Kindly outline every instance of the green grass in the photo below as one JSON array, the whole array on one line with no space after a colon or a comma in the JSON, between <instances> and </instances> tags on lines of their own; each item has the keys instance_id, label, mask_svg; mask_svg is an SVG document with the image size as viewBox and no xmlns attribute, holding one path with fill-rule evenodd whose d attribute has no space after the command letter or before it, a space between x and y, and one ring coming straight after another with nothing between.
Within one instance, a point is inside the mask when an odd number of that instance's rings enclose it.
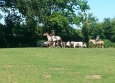
<instances>
[{"instance_id":1,"label":"green grass","mask_svg":"<svg viewBox=\"0 0 115 83\"><path fill-rule=\"evenodd\" d=\"M77 49L71 48L47 48L3 48L5 49L0 49L0 83L115 83L115 49L113 48L75 48Z\"/></svg>"}]
</instances>

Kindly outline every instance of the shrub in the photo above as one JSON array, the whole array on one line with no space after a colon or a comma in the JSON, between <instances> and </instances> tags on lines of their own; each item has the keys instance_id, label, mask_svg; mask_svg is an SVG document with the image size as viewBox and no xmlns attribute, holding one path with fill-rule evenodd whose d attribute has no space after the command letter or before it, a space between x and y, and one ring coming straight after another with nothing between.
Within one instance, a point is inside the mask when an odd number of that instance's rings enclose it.
<instances>
[{"instance_id":1,"label":"shrub","mask_svg":"<svg viewBox=\"0 0 115 83\"><path fill-rule=\"evenodd\" d=\"M92 45L94 44L90 42L88 45L88 48L94 48L96 46Z\"/></svg>"},{"instance_id":2,"label":"shrub","mask_svg":"<svg viewBox=\"0 0 115 83\"><path fill-rule=\"evenodd\" d=\"M104 41L104 47L106 48L110 48L111 47L115 48L115 43L109 40L106 39L102 41Z\"/></svg>"}]
</instances>

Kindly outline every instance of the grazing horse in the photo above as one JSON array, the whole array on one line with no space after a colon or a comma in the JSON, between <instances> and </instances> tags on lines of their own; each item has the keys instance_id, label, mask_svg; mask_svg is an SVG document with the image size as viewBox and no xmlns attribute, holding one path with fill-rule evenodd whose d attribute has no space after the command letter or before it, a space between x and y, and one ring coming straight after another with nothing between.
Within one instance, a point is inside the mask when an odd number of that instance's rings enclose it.
<instances>
[{"instance_id":1,"label":"grazing horse","mask_svg":"<svg viewBox=\"0 0 115 83\"><path fill-rule=\"evenodd\" d=\"M81 48L85 47L86 48L87 47L86 43L80 41L80 42L71 41L71 43L75 49L77 45L80 49Z\"/></svg>"},{"instance_id":2,"label":"grazing horse","mask_svg":"<svg viewBox=\"0 0 115 83\"><path fill-rule=\"evenodd\" d=\"M56 47L59 47L60 41L62 46L62 41L61 37L57 36L55 36L55 37L52 41L52 38L48 33L44 33L43 36L46 36L48 40L49 44L49 45L51 48L54 44L58 46Z\"/></svg>"},{"instance_id":3,"label":"grazing horse","mask_svg":"<svg viewBox=\"0 0 115 83\"><path fill-rule=\"evenodd\" d=\"M98 42L97 40L97 44L95 40L91 39L90 38L89 42L92 42L95 47L98 45L102 48L104 47L104 42L100 40Z\"/></svg>"}]
</instances>

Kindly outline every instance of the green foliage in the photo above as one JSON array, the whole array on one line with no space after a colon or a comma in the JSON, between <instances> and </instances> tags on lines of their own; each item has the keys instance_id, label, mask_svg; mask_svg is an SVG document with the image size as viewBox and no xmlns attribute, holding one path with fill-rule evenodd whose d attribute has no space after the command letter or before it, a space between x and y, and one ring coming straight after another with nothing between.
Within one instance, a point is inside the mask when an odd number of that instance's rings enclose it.
<instances>
[{"instance_id":1,"label":"green foliage","mask_svg":"<svg viewBox=\"0 0 115 83\"><path fill-rule=\"evenodd\" d=\"M111 32L112 32L111 38L110 36L111 40L111 41L115 42L115 17L113 20L112 18L111 24L112 28L111 26L112 30Z\"/></svg>"},{"instance_id":2,"label":"green foliage","mask_svg":"<svg viewBox=\"0 0 115 83\"><path fill-rule=\"evenodd\" d=\"M103 34L105 37L103 38L109 39L111 41L115 42L115 19L105 18L103 23L102 24L104 34L103 32Z\"/></svg>"},{"instance_id":3,"label":"green foliage","mask_svg":"<svg viewBox=\"0 0 115 83\"><path fill-rule=\"evenodd\" d=\"M88 9L90 9L89 5L87 5L88 1L84 2L86 1L85 0L81 1L79 5L82 12L83 10L83 12L86 11Z\"/></svg>"},{"instance_id":4,"label":"green foliage","mask_svg":"<svg viewBox=\"0 0 115 83\"><path fill-rule=\"evenodd\" d=\"M68 20L69 24L72 23L76 23L75 18L77 17L74 11L75 10L80 10L84 11L89 9L89 6L87 5L87 1L81 0L82 1L76 0L27 0L29 1L23 0L21 1L17 0L17 5L16 5L20 12L25 16L27 17L25 18L31 18L36 17L37 19L35 20L39 23L43 23L45 26L49 26L48 23L49 25L48 21L51 16L52 18L52 14L56 15L55 14L53 13L58 12L63 14L61 15L65 18L69 18L65 20ZM60 17L61 16L55 15L58 17L54 17L60 19ZM58 23L59 23L59 20L54 20ZM54 24L49 23L52 25ZM71 17L71 21L70 19Z\"/></svg>"},{"instance_id":5,"label":"green foliage","mask_svg":"<svg viewBox=\"0 0 115 83\"><path fill-rule=\"evenodd\" d=\"M105 34L107 39L110 39L112 34L112 30L111 19L109 18L106 19L105 17L103 25L104 29L104 34Z\"/></svg>"},{"instance_id":6,"label":"green foliage","mask_svg":"<svg viewBox=\"0 0 115 83\"><path fill-rule=\"evenodd\" d=\"M79 30L76 30L77 38L76 36L77 39L75 40L80 41L84 41L84 37L81 30L77 29Z\"/></svg>"},{"instance_id":7,"label":"green foliage","mask_svg":"<svg viewBox=\"0 0 115 83\"><path fill-rule=\"evenodd\" d=\"M109 40L105 39L104 42L104 47L107 48L115 48L115 43Z\"/></svg>"},{"instance_id":8,"label":"green foliage","mask_svg":"<svg viewBox=\"0 0 115 83\"><path fill-rule=\"evenodd\" d=\"M67 18L65 16L64 17L62 13L55 12L49 17L48 21L49 19L49 24L50 22L52 26L56 25L56 24L62 28L62 31L64 27L68 26L69 22Z\"/></svg>"},{"instance_id":9,"label":"green foliage","mask_svg":"<svg viewBox=\"0 0 115 83\"><path fill-rule=\"evenodd\" d=\"M84 41L87 42L89 41L89 28L86 22L84 22L83 25L82 29L82 33L84 37Z\"/></svg>"},{"instance_id":10,"label":"green foliage","mask_svg":"<svg viewBox=\"0 0 115 83\"><path fill-rule=\"evenodd\" d=\"M89 42L88 44L88 48L94 48L96 47L92 44L94 43Z\"/></svg>"},{"instance_id":11,"label":"green foliage","mask_svg":"<svg viewBox=\"0 0 115 83\"><path fill-rule=\"evenodd\" d=\"M6 41L6 39L4 37L5 33L4 35L5 27L5 26L1 24L0 25L0 47L6 47L7 46Z\"/></svg>"}]
</instances>

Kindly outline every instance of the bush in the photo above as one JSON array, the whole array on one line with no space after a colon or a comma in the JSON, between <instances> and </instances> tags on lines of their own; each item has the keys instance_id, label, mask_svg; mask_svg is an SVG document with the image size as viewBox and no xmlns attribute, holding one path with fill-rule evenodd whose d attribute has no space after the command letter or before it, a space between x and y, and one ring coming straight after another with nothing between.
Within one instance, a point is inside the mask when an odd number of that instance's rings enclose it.
<instances>
[{"instance_id":1,"label":"bush","mask_svg":"<svg viewBox=\"0 0 115 83\"><path fill-rule=\"evenodd\" d=\"M115 43L109 40L106 39L102 41L104 41L104 47L107 48L111 48L109 47L115 48Z\"/></svg>"},{"instance_id":2,"label":"bush","mask_svg":"<svg viewBox=\"0 0 115 83\"><path fill-rule=\"evenodd\" d=\"M88 48L94 48L96 46L92 45L94 44L90 42L88 45Z\"/></svg>"}]
</instances>

